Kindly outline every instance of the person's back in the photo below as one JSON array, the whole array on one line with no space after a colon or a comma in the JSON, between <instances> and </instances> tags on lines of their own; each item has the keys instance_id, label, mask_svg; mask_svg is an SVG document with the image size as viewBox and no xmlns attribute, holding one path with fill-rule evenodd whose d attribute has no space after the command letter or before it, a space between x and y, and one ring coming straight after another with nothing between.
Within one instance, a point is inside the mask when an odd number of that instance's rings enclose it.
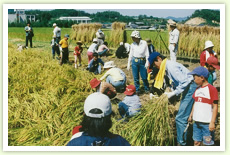
<instances>
[{"instance_id":1,"label":"person's back","mask_svg":"<svg viewBox=\"0 0 230 155\"><path fill-rule=\"evenodd\" d=\"M96 52L98 44L97 46L97 43L92 43L88 49L88 51L93 53Z\"/></svg>"},{"instance_id":2,"label":"person's back","mask_svg":"<svg viewBox=\"0 0 230 155\"><path fill-rule=\"evenodd\" d=\"M126 51L126 47L125 49L124 45L121 45L121 47L120 45L116 51L116 54L117 58L124 58L128 57L128 55Z\"/></svg>"},{"instance_id":3,"label":"person's back","mask_svg":"<svg viewBox=\"0 0 230 155\"><path fill-rule=\"evenodd\" d=\"M109 130L112 126L111 113L112 115L112 106L109 97L104 94L97 92L88 96L85 101L84 106L84 111L85 115L83 116L83 120L81 124L82 125L81 129L79 129L80 132L74 134L71 139L68 143L67 146L130 146L129 142L125 140L125 139L118 135L112 134Z\"/></svg>"},{"instance_id":4,"label":"person's back","mask_svg":"<svg viewBox=\"0 0 230 155\"><path fill-rule=\"evenodd\" d=\"M90 136L86 133L84 132L80 132L82 133L78 133L79 137L77 137L71 140L67 145L68 146L130 146L130 145L125 139L118 135L110 133L105 137L96 137Z\"/></svg>"}]
</instances>

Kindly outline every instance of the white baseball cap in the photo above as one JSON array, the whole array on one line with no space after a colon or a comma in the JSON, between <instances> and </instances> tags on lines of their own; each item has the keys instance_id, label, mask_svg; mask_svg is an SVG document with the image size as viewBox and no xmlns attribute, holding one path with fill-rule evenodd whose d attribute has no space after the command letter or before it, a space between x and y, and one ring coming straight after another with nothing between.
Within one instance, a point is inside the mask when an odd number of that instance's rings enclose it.
<instances>
[{"instance_id":1,"label":"white baseball cap","mask_svg":"<svg viewBox=\"0 0 230 155\"><path fill-rule=\"evenodd\" d=\"M58 24L54 23L53 26L56 26Z\"/></svg>"},{"instance_id":2,"label":"white baseball cap","mask_svg":"<svg viewBox=\"0 0 230 155\"><path fill-rule=\"evenodd\" d=\"M206 49L210 47L214 47L213 43L211 42L213 41L209 41L209 40L205 42L205 48L203 49Z\"/></svg>"},{"instance_id":3,"label":"white baseball cap","mask_svg":"<svg viewBox=\"0 0 230 155\"><path fill-rule=\"evenodd\" d=\"M132 32L131 37L140 38L141 38L139 31L136 31L136 30Z\"/></svg>"},{"instance_id":4,"label":"white baseball cap","mask_svg":"<svg viewBox=\"0 0 230 155\"><path fill-rule=\"evenodd\" d=\"M96 118L100 118L110 115L112 112L112 107L111 102L108 96L105 95L99 92L95 92L97 93L94 93L88 96L85 101L84 107L84 111L86 115L86 116ZM96 109L95 108L99 109L103 112L99 114L94 114L90 112L92 109Z\"/></svg>"}]
</instances>

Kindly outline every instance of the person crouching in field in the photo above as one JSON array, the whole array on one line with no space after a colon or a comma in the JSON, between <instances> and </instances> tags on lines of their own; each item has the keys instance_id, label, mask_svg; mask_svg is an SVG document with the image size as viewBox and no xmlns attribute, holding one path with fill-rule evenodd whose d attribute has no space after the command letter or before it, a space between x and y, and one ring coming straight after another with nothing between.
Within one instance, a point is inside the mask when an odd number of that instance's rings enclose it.
<instances>
[{"instance_id":1,"label":"person crouching in field","mask_svg":"<svg viewBox=\"0 0 230 155\"><path fill-rule=\"evenodd\" d=\"M118 109L120 114L122 118L127 118L131 117L135 115L139 112L140 112L141 108L141 105L139 97L135 94L136 90L135 86L133 85L129 85L126 87L126 91L123 93L127 95L126 96L122 101L123 102L120 102L118 106L120 107Z\"/></svg>"},{"instance_id":2,"label":"person crouching in field","mask_svg":"<svg viewBox=\"0 0 230 155\"><path fill-rule=\"evenodd\" d=\"M209 57L207 60L206 66L209 72L208 82L212 85L213 85L214 81L217 79L215 75L213 74L217 74L215 72L215 69L218 69L219 71L220 67L218 61L219 60L215 57Z\"/></svg>"},{"instance_id":3,"label":"person crouching in field","mask_svg":"<svg viewBox=\"0 0 230 155\"><path fill-rule=\"evenodd\" d=\"M95 39L94 37L93 42L88 49L87 53L88 57L88 65L93 58L93 53L95 53L96 52L98 48L98 43L97 45L98 41L96 37Z\"/></svg>"},{"instance_id":4,"label":"person crouching in field","mask_svg":"<svg viewBox=\"0 0 230 155\"><path fill-rule=\"evenodd\" d=\"M62 63L67 63L69 59L68 57L69 53L68 48L68 40L69 36L67 33L64 37L59 43L60 44L62 49L61 56L60 65L64 64Z\"/></svg>"},{"instance_id":5,"label":"person crouching in field","mask_svg":"<svg viewBox=\"0 0 230 155\"><path fill-rule=\"evenodd\" d=\"M54 35L52 40L51 40L52 54L52 58L55 59L55 51L57 54L59 58L60 54L59 46L56 42L56 38Z\"/></svg>"},{"instance_id":6,"label":"person crouching in field","mask_svg":"<svg viewBox=\"0 0 230 155\"><path fill-rule=\"evenodd\" d=\"M117 92L124 92L126 85L126 76L124 72L119 68L117 68L113 61L108 61L110 62L106 62L103 68L108 71L100 78L101 81L106 78L106 82L110 83L111 84L116 88Z\"/></svg>"},{"instance_id":7,"label":"person crouching in field","mask_svg":"<svg viewBox=\"0 0 230 155\"><path fill-rule=\"evenodd\" d=\"M82 42L80 41L78 41L77 43L77 47L76 45L74 52L75 62L75 68L77 68L77 57L79 61L79 68L81 65L81 54L83 50L82 46Z\"/></svg>"},{"instance_id":8,"label":"person crouching in field","mask_svg":"<svg viewBox=\"0 0 230 155\"><path fill-rule=\"evenodd\" d=\"M100 57L105 56L106 56L106 54L109 50L108 46L107 48L108 44L109 43L105 42L103 44L98 47L98 51L97 52Z\"/></svg>"},{"instance_id":9,"label":"person crouching in field","mask_svg":"<svg viewBox=\"0 0 230 155\"><path fill-rule=\"evenodd\" d=\"M92 89L96 89L96 92L101 92L101 93L106 95L111 99L115 97L117 93L115 88L109 83L102 81L98 80L95 78L90 81L90 85Z\"/></svg>"},{"instance_id":10,"label":"person crouching in field","mask_svg":"<svg viewBox=\"0 0 230 155\"><path fill-rule=\"evenodd\" d=\"M99 65L99 63L103 65L104 65L104 62L99 58L98 57L98 53L93 53L93 58L88 65L87 70L89 70L89 71L94 73L96 75L101 73L101 65Z\"/></svg>"},{"instance_id":11,"label":"person crouching in field","mask_svg":"<svg viewBox=\"0 0 230 155\"><path fill-rule=\"evenodd\" d=\"M71 139L68 143L67 146L130 146L129 142L119 135L114 134L109 131L109 130L112 126L111 113L112 115L112 106L109 97L101 93L97 92L88 96L85 101L84 106L84 111L85 115L83 116L83 120L81 124L82 126L79 130L81 131L79 132L74 134Z\"/></svg>"},{"instance_id":12,"label":"person crouching in field","mask_svg":"<svg viewBox=\"0 0 230 155\"><path fill-rule=\"evenodd\" d=\"M203 145L214 145L214 137L215 123L218 111L218 92L216 88L210 84L209 84L207 80L209 75L209 71L205 68L201 66L196 68L191 72L190 71L189 75L193 75L195 83L199 86L198 87L195 92L194 91L193 97L195 101L190 115L188 119L188 122L192 122L192 120L194 120L193 127L193 135L194 145L196 146L200 146L203 141Z\"/></svg>"}]
</instances>

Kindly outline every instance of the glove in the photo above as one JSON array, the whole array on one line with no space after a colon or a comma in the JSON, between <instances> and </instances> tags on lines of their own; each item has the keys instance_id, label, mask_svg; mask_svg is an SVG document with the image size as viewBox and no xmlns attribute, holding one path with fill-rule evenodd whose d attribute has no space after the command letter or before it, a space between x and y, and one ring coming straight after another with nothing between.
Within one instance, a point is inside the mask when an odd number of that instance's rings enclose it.
<instances>
[{"instance_id":1,"label":"glove","mask_svg":"<svg viewBox=\"0 0 230 155\"><path fill-rule=\"evenodd\" d=\"M146 61L145 66L145 67L147 70L149 65L148 61Z\"/></svg>"},{"instance_id":2,"label":"glove","mask_svg":"<svg viewBox=\"0 0 230 155\"><path fill-rule=\"evenodd\" d=\"M163 94L166 94L169 99L176 94L173 92L166 92Z\"/></svg>"},{"instance_id":3,"label":"glove","mask_svg":"<svg viewBox=\"0 0 230 155\"><path fill-rule=\"evenodd\" d=\"M128 63L127 65L127 69L129 72L130 68L130 63Z\"/></svg>"}]
</instances>

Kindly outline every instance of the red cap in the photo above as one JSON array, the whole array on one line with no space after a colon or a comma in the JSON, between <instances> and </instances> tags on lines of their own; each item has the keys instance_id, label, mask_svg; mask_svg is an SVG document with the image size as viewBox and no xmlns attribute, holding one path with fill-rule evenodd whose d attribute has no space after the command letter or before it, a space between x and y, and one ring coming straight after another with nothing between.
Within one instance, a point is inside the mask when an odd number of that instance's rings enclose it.
<instances>
[{"instance_id":1,"label":"red cap","mask_svg":"<svg viewBox=\"0 0 230 155\"><path fill-rule=\"evenodd\" d=\"M96 78L92 79L90 82L91 88L96 88L101 82L101 81L96 79Z\"/></svg>"},{"instance_id":2,"label":"red cap","mask_svg":"<svg viewBox=\"0 0 230 155\"><path fill-rule=\"evenodd\" d=\"M129 95L133 95L136 91L136 89L134 85L128 85L126 88L126 92L125 90L124 94Z\"/></svg>"},{"instance_id":3,"label":"red cap","mask_svg":"<svg viewBox=\"0 0 230 155\"><path fill-rule=\"evenodd\" d=\"M208 58L207 61L208 64L213 66L214 68L219 69L220 69L219 62L218 64L218 59L216 57L212 56Z\"/></svg>"}]
</instances>

